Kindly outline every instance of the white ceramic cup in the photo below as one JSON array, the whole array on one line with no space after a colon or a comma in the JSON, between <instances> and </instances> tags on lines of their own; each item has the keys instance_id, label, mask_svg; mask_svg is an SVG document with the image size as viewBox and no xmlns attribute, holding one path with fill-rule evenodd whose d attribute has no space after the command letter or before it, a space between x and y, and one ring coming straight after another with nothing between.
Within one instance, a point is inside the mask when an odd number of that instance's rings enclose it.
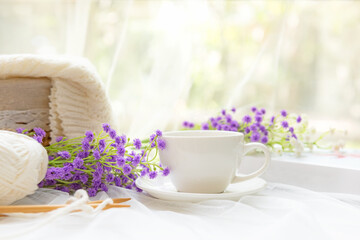
<instances>
[{"instance_id":1,"label":"white ceramic cup","mask_svg":"<svg viewBox=\"0 0 360 240\"><path fill-rule=\"evenodd\" d=\"M252 143L244 144L244 135L238 132L207 130L189 130L185 131L164 132L162 138L166 143L166 148L159 151L161 163L170 168L170 177L172 182L178 191L182 192L199 193L222 193L230 183L235 183L254 178L264 173L268 167L270 162L270 152L266 146L260 143ZM237 173L242 159L245 154L254 149L258 149L262 150L265 156L265 161L261 168L254 172L248 175L238 175Z\"/></svg>"}]
</instances>

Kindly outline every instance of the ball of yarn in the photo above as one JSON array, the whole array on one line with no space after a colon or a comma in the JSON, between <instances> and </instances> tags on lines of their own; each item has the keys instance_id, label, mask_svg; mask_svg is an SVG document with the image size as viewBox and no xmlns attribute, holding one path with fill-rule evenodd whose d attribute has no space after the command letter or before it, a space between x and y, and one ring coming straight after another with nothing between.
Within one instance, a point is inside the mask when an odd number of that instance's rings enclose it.
<instances>
[{"instance_id":1,"label":"ball of yarn","mask_svg":"<svg viewBox=\"0 0 360 240\"><path fill-rule=\"evenodd\" d=\"M44 147L35 140L25 135L3 130L0 130L0 205L7 205L28 195L33 193L38 188L37 184L45 177L48 163L48 156Z\"/></svg>"}]
</instances>

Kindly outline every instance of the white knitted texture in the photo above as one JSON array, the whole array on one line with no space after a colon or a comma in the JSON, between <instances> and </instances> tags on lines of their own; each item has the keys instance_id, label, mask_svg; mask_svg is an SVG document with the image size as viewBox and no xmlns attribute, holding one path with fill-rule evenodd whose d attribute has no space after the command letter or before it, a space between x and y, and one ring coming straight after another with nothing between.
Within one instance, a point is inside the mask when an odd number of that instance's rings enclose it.
<instances>
[{"instance_id":1,"label":"white knitted texture","mask_svg":"<svg viewBox=\"0 0 360 240\"><path fill-rule=\"evenodd\" d=\"M0 205L7 205L28 195L33 193L38 188L37 185L45 176L48 163L48 156L44 147L35 140L25 135L3 130L0 130Z\"/></svg>"},{"instance_id":2,"label":"white knitted texture","mask_svg":"<svg viewBox=\"0 0 360 240\"><path fill-rule=\"evenodd\" d=\"M104 86L93 66L85 59L73 57L69 58L62 57L29 55L4 55L0 57L0 80L18 77L35 77L33 78L44 77L49 78L52 82L51 93L49 97L50 115L50 135L53 141L58 136L63 136L71 138L83 135L86 130L101 131L101 123L109 123L114 126L112 111L109 99L105 93Z\"/></svg>"}]
</instances>

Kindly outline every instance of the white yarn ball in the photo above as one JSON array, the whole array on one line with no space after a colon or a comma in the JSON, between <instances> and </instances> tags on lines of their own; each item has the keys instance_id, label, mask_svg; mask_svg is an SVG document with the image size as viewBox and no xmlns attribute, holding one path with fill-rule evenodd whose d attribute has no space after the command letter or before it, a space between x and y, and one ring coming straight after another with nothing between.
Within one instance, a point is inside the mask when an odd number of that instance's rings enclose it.
<instances>
[{"instance_id":1,"label":"white yarn ball","mask_svg":"<svg viewBox=\"0 0 360 240\"><path fill-rule=\"evenodd\" d=\"M38 188L37 184L44 178L47 170L48 160L48 156L44 147L35 140L25 135L4 130L0 130L0 205L7 205L28 195L33 193Z\"/></svg>"}]
</instances>

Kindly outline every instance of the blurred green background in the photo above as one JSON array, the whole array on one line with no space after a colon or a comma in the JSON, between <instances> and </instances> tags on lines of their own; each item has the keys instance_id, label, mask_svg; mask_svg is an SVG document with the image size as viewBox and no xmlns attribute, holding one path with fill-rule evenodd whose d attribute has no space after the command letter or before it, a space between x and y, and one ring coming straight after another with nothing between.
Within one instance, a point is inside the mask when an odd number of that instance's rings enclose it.
<instances>
[{"instance_id":1,"label":"blurred green background","mask_svg":"<svg viewBox=\"0 0 360 240\"><path fill-rule=\"evenodd\" d=\"M86 57L94 64L103 80L117 114L120 127L123 131L132 134L146 134L156 128L169 129L178 128L183 120L203 121L223 108L238 107L241 114L245 112L253 105L261 106L275 112L282 109L308 115L310 124L321 131L333 127L340 130L347 130L347 146L360 148L360 43L360 1L354 1L210 1L112 0L42 0L0 0L0 54L24 53L77 55Z\"/></svg>"}]
</instances>

